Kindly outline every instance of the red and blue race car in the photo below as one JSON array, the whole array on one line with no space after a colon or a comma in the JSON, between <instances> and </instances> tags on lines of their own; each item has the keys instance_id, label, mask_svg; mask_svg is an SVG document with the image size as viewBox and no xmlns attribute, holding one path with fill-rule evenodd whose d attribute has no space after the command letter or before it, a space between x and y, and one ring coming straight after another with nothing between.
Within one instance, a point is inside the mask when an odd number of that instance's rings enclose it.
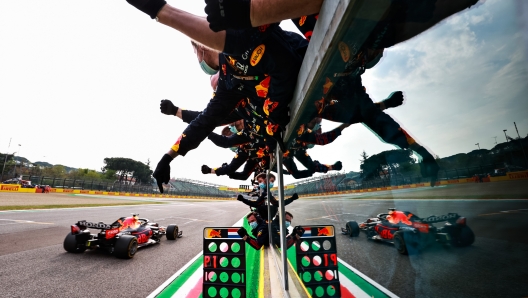
<instances>
[{"instance_id":1,"label":"red and blue race car","mask_svg":"<svg viewBox=\"0 0 528 298\"><path fill-rule=\"evenodd\" d=\"M72 253L81 253L88 249L102 248L115 255L119 258L129 259L135 256L138 248L159 243L164 235L169 240L175 240L182 237L182 232L178 230L178 226L173 224L163 227L144 218L139 218L139 214L132 214L132 217L122 217L111 224L106 224L102 222L97 223L89 222L82 220L71 226L71 231L66 237L63 244L65 250ZM101 231L96 234L91 234L90 229L98 229Z\"/></svg>"},{"instance_id":2,"label":"red and blue race car","mask_svg":"<svg viewBox=\"0 0 528 298\"><path fill-rule=\"evenodd\" d=\"M415 253L433 243L438 242L455 246L460 247L468 246L474 243L475 237L473 232L467 224L466 218L454 213L438 216L433 215L426 218L421 218L407 211L399 211L394 208L390 208L388 213L382 213L359 224L355 221L350 221L346 223L346 227L342 229L342 233L351 237L357 237L361 230L365 232L369 240L373 240L393 243L399 253L404 254ZM432 224L442 222L446 223L441 227L437 227Z\"/></svg>"}]
</instances>

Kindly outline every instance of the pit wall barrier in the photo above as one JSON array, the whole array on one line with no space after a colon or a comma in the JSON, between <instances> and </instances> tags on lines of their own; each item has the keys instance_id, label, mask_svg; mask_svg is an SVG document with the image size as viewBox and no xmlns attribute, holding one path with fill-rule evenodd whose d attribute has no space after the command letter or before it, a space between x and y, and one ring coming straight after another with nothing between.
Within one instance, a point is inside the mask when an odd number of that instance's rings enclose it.
<instances>
[{"instance_id":1,"label":"pit wall barrier","mask_svg":"<svg viewBox=\"0 0 528 298\"><path fill-rule=\"evenodd\" d=\"M121 196L139 197L162 198L173 198L198 199L221 200L234 200L233 198L215 197L195 196L175 195L153 194L143 194L123 192L93 191L89 190L69 189L55 188L51 188L50 192L53 193L83 194L98 195ZM9 184L0 184L0 192L8 192L35 193L40 192L40 189L32 188L22 188L21 185Z\"/></svg>"},{"instance_id":2,"label":"pit wall barrier","mask_svg":"<svg viewBox=\"0 0 528 298\"><path fill-rule=\"evenodd\" d=\"M354 193L360 193L382 191L404 189L424 187L430 187L430 183L416 183L418 184L413 184L397 186L393 186L376 188L372 188L357 190L350 190L340 191L326 192L310 194L303 194L299 196L303 197L322 196L329 195L336 195ZM490 177L484 177L481 182L494 182L505 181L524 180L528 180L528 171L519 171L517 172L508 172L506 176ZM480 183L474 176L470 178L466 178L452 179L440 181L436 182L436 186L445 185L455 184L470 183Z\"/></svg>"}]
</instances>

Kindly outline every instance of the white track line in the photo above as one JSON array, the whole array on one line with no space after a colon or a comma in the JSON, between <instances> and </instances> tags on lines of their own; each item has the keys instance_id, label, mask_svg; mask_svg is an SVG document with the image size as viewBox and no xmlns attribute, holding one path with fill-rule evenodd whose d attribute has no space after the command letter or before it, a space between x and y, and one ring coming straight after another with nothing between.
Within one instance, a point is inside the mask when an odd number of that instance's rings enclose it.
<instances>
[{"instance_id":1,"label":"white track line","mask_svg":"<svg viewBox=\"0 0 528 298\"><path fill-rule=\"evenodd\" d=\"M388 296L392 298L398 298L398 296L388 290L367 276L338 257L338 261L343 265L368 282L382 292Z\"/></svg>"}]
</instances>

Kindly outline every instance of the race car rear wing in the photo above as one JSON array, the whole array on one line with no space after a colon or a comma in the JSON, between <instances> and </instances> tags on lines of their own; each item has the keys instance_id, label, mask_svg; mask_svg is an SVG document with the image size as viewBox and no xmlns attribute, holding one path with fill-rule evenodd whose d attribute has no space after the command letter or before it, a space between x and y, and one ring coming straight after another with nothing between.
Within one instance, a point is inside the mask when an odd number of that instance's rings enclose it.
<instances>
[{"instance_id":1,"label":"race car rear wing","mask_svg":"<svg viewBox=\"0 0 528 298\"><path fill-rule=\"evenodd\" d=\"M81 220L76 223L77 226L82 229L91 228L105 230L113 229L112 225L106 224L102 222L96 223L88 222L84 220Z\"/></svg>"},{"instance_id":2,"label":"race car rear wing","mask_svg":"<svg viewBox=\"0 0 528 298\"><path fill-rule=\"evenodd\" d=\"M426 218L421 218L420 221L424 223L435 223L447 221L450 222L456 222L461 216L456 213L449 213L446 215L437 216L433 215Z\"/></svg>"}]
</instances>

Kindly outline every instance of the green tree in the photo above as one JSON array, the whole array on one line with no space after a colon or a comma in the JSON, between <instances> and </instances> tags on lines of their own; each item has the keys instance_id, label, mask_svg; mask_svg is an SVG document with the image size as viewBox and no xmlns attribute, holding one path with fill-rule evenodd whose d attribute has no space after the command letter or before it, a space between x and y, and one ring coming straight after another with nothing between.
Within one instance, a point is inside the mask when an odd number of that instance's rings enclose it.
<instances>
[{"instance_id":1,"label":"green tree","mask_svg":"<svg viewBox=\"0 0 528 298\"><path fill-rule=\"evenodd\" d=\"M151 181L152 170L150 170L150 161L145 164L141 162L130 159L130 158L115 157L113 158L104 158L105 167L104 165L105 176L107 171L112 170L119 176L119 181L127 180L128 177L135 178L137 182L150 183Z\"/></svg>"}]
</instances>

